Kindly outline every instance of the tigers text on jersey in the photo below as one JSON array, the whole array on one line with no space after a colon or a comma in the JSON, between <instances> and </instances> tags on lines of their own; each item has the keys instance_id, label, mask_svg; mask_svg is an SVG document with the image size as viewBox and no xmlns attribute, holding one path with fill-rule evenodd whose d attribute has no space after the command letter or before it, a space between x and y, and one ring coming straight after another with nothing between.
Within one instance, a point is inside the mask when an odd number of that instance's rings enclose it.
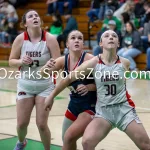
<instances>
[{"instance_id":1,"label":"tigers text on jersey","mask_svg":"<svg viewBox=\"0 0 150 150\"><path fill-rule=\"evenodd\" d=\"M21 66L20 70L22 75L22 78L26 79L35 80L43 79L38 71L40 71L40 68L46 64L46 63L50 58L50 53L48 47L47 49L46 40L46 31L42 31L41 41L40 39L40 41L36 43L32 43L28 34L26 30L24 33L24 40L23 45L21 49L21 58L26 55L30 57L33 61L33 63L29 65L25 65Z\"/></svg>"},{"instance_id":2,"label":"tigers text on jersey","mask_svg":"<svg viewBox=\"0 0 150 150\"><path fill-rule=\"evenodd\" d=\"M126 88L126 80L124 76L125 72L125 70L121 62L120 63L119 55L118 58L116 62L112 66L108 66L104 64L104 63L99 56L99 62L95 67L93 73L97 89L97 102L96 109L103 106L113 105L121 103L128 101L130 105L134 107L134 104L130 98L130 96L127 91ZM97 73L101 74L100 78L98 77Z\"/></svg>"}]
</instances>

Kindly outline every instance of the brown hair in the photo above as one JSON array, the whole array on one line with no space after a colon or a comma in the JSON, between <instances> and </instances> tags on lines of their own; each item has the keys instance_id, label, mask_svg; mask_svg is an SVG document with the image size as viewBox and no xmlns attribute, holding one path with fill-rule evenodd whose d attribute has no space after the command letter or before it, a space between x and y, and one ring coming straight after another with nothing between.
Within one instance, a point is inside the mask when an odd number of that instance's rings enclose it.
<instances>
[{"instance_id":1,"label":"brown hair","mask_svg":"<svg viewBox=\"0 0 150 150\"><path fill-rule=\"evenodd\" d=\"M20 25L20 27L25 29L27 28L23 25L26 23L26 14L31 11L34 11L38 13L37 11L33 9L30 9L28 10L23 14L22 19ZM41 24L42 29L43 27L42 28L43 25L43 21L40 16Z\"/></svg>"},{"instance_id":2,"label":"brown hair","mask_svg":"<svg viewBox=\"0 0 150 150\"><path fill-rule=\"evenodd\" d=\"M78 30L73 30L68 34L66 42L67 40L68 42L68 39L71 33L76 31L81 33L83 37L83 41L84 40L84 36L83 36L82 32L81 32Z\"/></svg>"}]
</instances>

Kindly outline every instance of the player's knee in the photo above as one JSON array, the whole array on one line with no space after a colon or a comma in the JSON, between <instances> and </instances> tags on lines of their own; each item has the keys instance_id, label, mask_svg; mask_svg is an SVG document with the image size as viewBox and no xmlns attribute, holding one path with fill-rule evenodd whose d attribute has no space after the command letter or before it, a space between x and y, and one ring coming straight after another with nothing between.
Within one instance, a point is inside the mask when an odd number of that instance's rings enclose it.
<instances>
[{"instance_id":1,"label":"player's knee","mask_svg":"<svg viewBox=\"0 0 150 150\"><path fill-rule=\"evenodd\" d=\"M74 135L74 134L70 132L66 132L64 136L64 140L63 138L64 143L72 143L77 141L77 139Z\"/></svg>"},{"instance_id":2,"label":"player's knee","mask_svg":"<svg viewBox=\"0 0 150 150\"><path fill-rule=\"evenodd\" d=\"M17 128L22 129L27 128L27 127L29 123L28 121L24 121L18 120L17 123Z\"/></svg>"},{"instance_id":3,"label":"player's knee","mask_svg":"<svg viewBox=\"0 0 150 150\"><path fill-rule=\"evenodd\" d=\"M84 149L88 149L92 147L91 143L92 143L90 138L86 137L83 137L82 141L82 145Z\"/></svg>"},{"instance_id":4,"label":"player's knee","mask_svg":"<svg viewBox=\"0 0 150 150\"><path fill-rule=\"evenodd\" d=\"M145 141L147 142L143 142L141 148L141 150L150 150L150 141Z\"/></svg>"},{"instance_id":5,"label":"player's knee","mask_svg":"<svg viewBox=\"0 0 150 150\"><path fill-rule=\"evenodd\" d=\"M135 137L139 144L139 146L140 150L150 150L150 140L146 135L144 136L138 135L140 134L135 134Z\"/></svg>"},{"instance_id":6,"label":"player's knee","mask_svg":"<svg viewBox=\"0 0 150 150\"><path fill-rule=\"evenodd\" d=\"M38 122L36 123L39 130L41 131L45 131L47 128L47 124L40 122Z\"/></svg>"}]
</instances>

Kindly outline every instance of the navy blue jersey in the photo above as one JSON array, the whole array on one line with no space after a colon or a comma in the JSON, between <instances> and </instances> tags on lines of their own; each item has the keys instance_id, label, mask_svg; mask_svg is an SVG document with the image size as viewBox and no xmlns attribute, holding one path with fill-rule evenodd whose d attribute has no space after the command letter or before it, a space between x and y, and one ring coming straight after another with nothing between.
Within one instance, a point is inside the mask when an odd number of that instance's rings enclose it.
<instances>
[{"instance_id":1,"label":"navy blue jersey","mask_svg":"<svg viewBox=\"0 0 150 150\"><path fill-rule=\"evenodd\" d=\"M69 96L73 97L80 98L87 101L87 99L88 101L87 96L91 99L91 97L93 97L92 99L94 100L96 96L96 91L89 91L87 95L83 96L81 96L81 95L77 93L76 88L77 90L78 85L83 84L85 85L95 83L94 80L95 79L87 79L85 76L85 79L79 79L71 83L68 87L70 89L71 93L71 95ZM65 64L64 71L68 73L66 74L69 74L69 66L68 68L70 61L69 54L68 54L66 55L65 56ZM82 64L84 60L86 53L87 52L83 52L78 61L74 69ZM64 77L66 75L65 73ZM90 78L92 75L91 73L91 75Z\"/></svg>"},{"instance_id":2,"label":"navy blue jersey","mask_svg":"<svg viewBox=\"0 0 150 150\"><path fill-rule=\"evenodd\" d=\"M90 115L94 115L95 113L95 107L97 99L96 92L97 91L89 91L86 95L82 96L81 95L77 93L76 88L77 90L78 85L83 84L85 85L95 83L94 80L95 79L87 79L85 76L85 79L81 80L77 80L71 83L68 87L69 88L71 92L70 97L70 101L68 106L68 110L66 111L65 116L69 119L73 121L75 121L79 114L83 112L86 112L90 114ZM68 75L69 73L69 67L70 61L69 54L68 54L66 55L65 56L65 65L64 70ZM78 61L74 69L78 66L79 66L83 63L86 52L83 52ZM65 76L66 76L65 72L64 75Z\"/></svg>"}]
</instances>

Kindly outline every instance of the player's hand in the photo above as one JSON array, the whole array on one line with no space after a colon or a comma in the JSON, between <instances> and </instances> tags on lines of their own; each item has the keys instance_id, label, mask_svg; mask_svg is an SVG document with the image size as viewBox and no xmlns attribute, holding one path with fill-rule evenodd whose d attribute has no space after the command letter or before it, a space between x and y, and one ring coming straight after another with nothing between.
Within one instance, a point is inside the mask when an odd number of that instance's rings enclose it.
<instances>
[{"instance_id":1,"label":"player's hand","mask_svg":"<svg viewBox=\"0 0 150 150\"><path fill-rule=\"evenodd\" d=\"M22 64L27 65L32 64L33 60L31 59L32 58L26 55L22 58Z\"/></svg>"},{"instance_id":2,"label":"player's hand","mask_svg":"<svg viewBox=\"0 0 150 150\"><path fill-rule=\"evenodd\" d=\"M48 61L47 62L44 67L44 68L51 69L55 67L55 63L56 63L54 59L52 58Z\"/></svg>"},{"instance_id":3,"label":"player's hand","mask_svg":"<svg viewBox=\"0 0 150 150\"><path fill-rule=\"evenodd\" d=\"M51 96L48 96L45 100L44 108L46 111L50 111L52 107L54 100Z\"/></svg>"},{"instance_id":4,"label":"player's hand","mask_svg":"<svg viewBox=\"0 0 150 150\"><path fill-rule=\"evenodd\" d=\"M41 71L41 75L43 76L47 76L48 75L44 73L48 72L47 73L51 74L49 73L54 69L55 65L55 60L53 59L49 59L51 60L47 61L47 63L42 67L40 71ZM45 71L46 71L46 72L45 72Z\"/></svg>"},{"instance_id":5,"label":"player's hand","mask_svg":"<svg viewBox=\"0 0 150 150\"><path fill-rule=\"evenodd\" d=\"M76 90L78 93L78 94L82 94L80 95L83 96L87 94L88 93L88 89L86 85L81 84L79 85L78 86Z\"/></svg>"}]
</instances>

